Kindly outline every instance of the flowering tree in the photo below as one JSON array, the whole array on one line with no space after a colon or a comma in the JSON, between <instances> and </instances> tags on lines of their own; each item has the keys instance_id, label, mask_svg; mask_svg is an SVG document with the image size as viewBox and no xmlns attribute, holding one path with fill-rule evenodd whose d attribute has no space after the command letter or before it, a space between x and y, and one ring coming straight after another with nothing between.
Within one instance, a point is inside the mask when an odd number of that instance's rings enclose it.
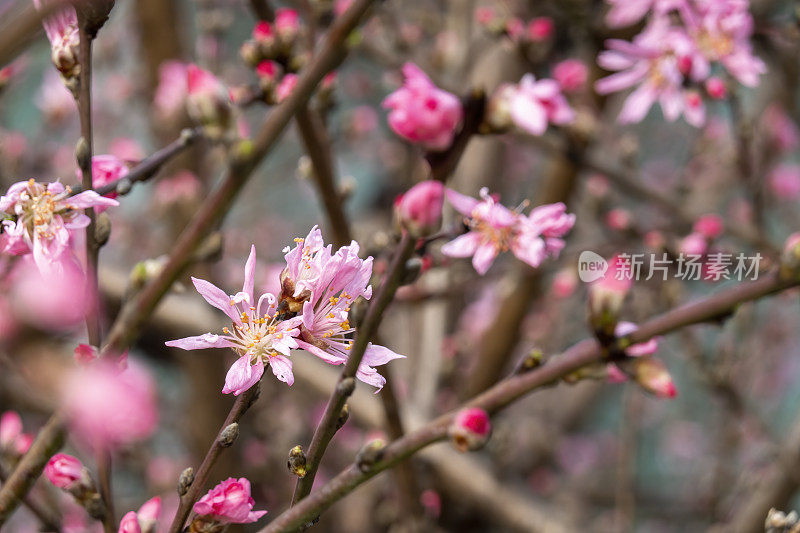
<instances>
[{"instance_id":1,"label":"flowering tree","mask_svg":"<svg viewBox=\"0 0 800 533\"><path fill-rule=\"evenodd\" d=\"M800 11L783 0L636 0L448 3L353 0L291 2L200 0L19 0L0 2L0 287L0 526L12 531L167 533L335 531L797 531L793 498L798 491L797 316L792 299L800 282L800 236L793 202L800 199L797 56Z\"/></svg>"}]
</instances>

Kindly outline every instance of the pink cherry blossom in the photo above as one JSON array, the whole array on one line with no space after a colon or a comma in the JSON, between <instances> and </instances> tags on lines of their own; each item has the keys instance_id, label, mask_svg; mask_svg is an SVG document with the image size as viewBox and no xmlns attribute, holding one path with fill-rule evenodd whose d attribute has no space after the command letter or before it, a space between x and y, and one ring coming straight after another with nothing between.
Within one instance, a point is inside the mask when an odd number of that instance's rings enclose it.
<instances>
[{"instance_id":1,"label":"pink cherry blossom","mask_svg":"<svg viewBox=\"0 0 800 533\"><path fill-rule=\"evenodd\" d=\"M722 235L724 228L724 223L721 217L715 214L707 214L699 217L693 226L693 231L698 233L709 239L714 239Z\"/></svg>"},{"instance_id":2,"label":"pink cherry blossom","mask_svg":"<svg viewBox=\"0 0 800 533\"><path fill-rule=\"evenodd\" d=\"M519 259L534 267L538 267L547 256L557 256L564 245L562 238L575 223L575 215L566 214L566 207L562 203L544 205L533 209L527 217L498 204L485 187L480 192L481 201L447 189L446 196L455 209L466 217L471 231L442 246L442 253L452 257L472 257L472 263L476 271L481 275L485 274L499 253L509 250Z\"/></svg>"},{"instance_id":3,"label":"pink cherry blossom","mask_svg":"<svg viewBox=\"0 0 800 533\"><path fill-rule=\"evenodd\" d=\"M86 227L90 220L81 210L92 207L111 206L119 205L116 200L102 197L93 191L87 191L71 196L69 188L58 182L43 184L31 179L13 184L4 196L0 197L0 211L12 218L2 221L3 232L0 236L0 247L4 252L14 255L21 255L32 253L37 266L43 272L51 272L56 264L63 260L62 255L68 250L73 232Z\"/></svg>"},{"instance_id":4,"label":"pink cherry blossom","mask_svg":"<svg viewBox=\"0 0 800 533\"><path fill-rule=\"evenodd\" d=\"M685 255L704 255L708 249L708 241L705 236L697 232L693 232L686 236L681 242L679 246L680 252Z\"/></svg>"},{"instance_id":5,"label":"pink cherry blossom","mask_svg":"<svg viewBox=\"0 0 800 533\"><path fill-rule=\"evenodd\" d=\"M186 71L186 108L189 115L196 123L207 126L228 127L231 116L231 100L229 92L223 83L210 72L201 68L194 64L188 64Z\"/></svg>"},{"instance_id":6,"label":"pink cherry blossom","mask_svg":"<svg viewBox=\"0 0 800 533\"><path fill-rule=\"evenodd\" d=\"M38 91L36 97L36 105L42 112L48 121L59 123L72 115L77 116L77 106L74 97L61 81L58 74L52 70L48 70L43 77L41 86Z\"/></svg>"},{"instance_id":7,"label":"pink cherry blossom","mask_svg":"<svg viewBox=\"0 0 800 533\"><path fill-rule=\"evenodd\" d=\"M426 180L415 185L405 193L397 198L395 202L395 210L402 225L417 235L426 235L438 229L441 223L442 208L444 195L444 186L441 182L434 180Z\"/></svg>"},{"instance_id":8,"label":"pink cherry blossom","mask_svg":"<svg viewBox=\"0 0 800 533\"><path fill-rule=\"evenodd\" d=\"M138 512L130 511L124 515L120 523L118 533L155 533L156 529L156 523L161 510L161 497L154 497L143 504Z\"/></svg>"},{"instance_id":9,"label":"pink cherry blossom","mask_svg":"<svg viewBox=\"0 0 800 533\"><path fill-rule=\"evenodd\" d=\"M550 124L562 125L570 123L574 120L574 113L561 92L561 87L555 80L545 79L537 81L532 74L526 74L508 95L509 101L510 118L518 127L533 135L542 135Z\"/></svg>"},{"instance_id":10,"label":"pink cherry blossom","mask_svg":"<svg viewBox=\"0 0 800 533\"><path fill-rule=\"evenodd\" d=\"M291 41L297 34L299 30L299 16L296 10L288 8L281 8L276 10L275 15L275 27L276 31L283 41Z\"/></svg>"},{"instance_id":11,"label":"pink cherry blossom","mask_svg":"<svg viewBox=\"0 0 800 533\"><path fill-rule=\"evenodd\" d=\"M332 254L330 245L325 247L319 230L315 225L306 239L297 239L295 247L286 252L287 267L281 275L282 285L282 305L285 301L290 310L302 305L302 324L297 344L303 349L331 364L338 365L345 363L353 343L352 334L356 331L349 323L350 306L359 296L370 300L373 288L368 284L372 273L372 258L362 259L358 256L359 246L355 241ZM385 380L374 367L385 364L392 360L405 357L384 347L370 343L366 349L356 375L358 379L377 388L376 393L384 386Z\"/></svg>"},{"instance_id":12,"label":"pink cherry blossom","mask_svg":"<svg viewBox=\"0 0 800 533\"><path fill-rule=\"evenodd\" d=\"M661 15L674 8L684 0L605 0L611 7L606 16L606 22L610 27L615 28L622 27L634 24L643 19L648 13L652 12L656 15Z\"/></svg>"},{"instance_id":13,"label":"pink cherry blossom","mask_svg":"<svg viewBox=\"0 0 800 533\"><path fill-rule=\"evenodd\" d=\"M44 470L44 474L52 484L59 488L68 490L72 485L81 479L83 471L83 465L77 458L62 453L58 453L49 460Z\"/></svg>"},{"instance_id":14,"label":"pink cherry blossom","mask_svg":"<svg viewBox=\"0 0 800 533\"><path fill-rule=\"evenodd\" d=\"M155 430L158 418L154 383L149 373L141 365L128 363L126 370L121 370L117 362L101 360L86 367L78 367L65 379L62 392L62 404L74 434L81 440L97 449L108 449L129 444L146 438Z\"/></svg>"},{"instance_id":15,"label":"pink cherry blossom","mask_svg":"<svg viewBox=\"0 0 800 533\"><path fill-rule=\"evenodd\" d=\"M579 91L583 89L588 79L588 68L585 63L577 59L567 59L556 64L553 68L553 77L559 84L564 92L571 93Z\"/></svg>"},{"instance_id":16,"label":"pink cherry blossom","mask_svg":"<svg viewBox=\"0 0 800 533\"><path fill-rule=\"evenodd\" d=\"M229 478L216 486L194 504L193 510L200 516L208 517L221 524L232 524L251 523L255 522L265 515L268 511L252 511L255 502L251 495L250 482L245 478Z\"/></svg>"},{"instance_id":17,"label":"pink cherry blossom","mask_svg":"<svg viewBox=\"0 0 800 533\"><path fill-rule=\"evenodd\" d=\"M706 80L705 86L706 91L710 97L717 100L724 99L727 95L727 88L724 81L718 77L711 77Z\"/></svg>"},{"instance_id":18,"label":"pink cherry blossom","mask_svg":"<svg viewBox=\"0 0 800 533\"><path fill-rule=\"evenodd\" d=\"M273 27L270 22L266 21L259 21L254 27L252 34L254 40L258 42L266 42L271 43L274 37Z\"/></svg>"},{"instance_id":19,"label":"pink cherry blossom","mask_svg":"<svg viewBox=\"0 0 800 533\"><path fill-rule=\"evenodd\" d=\"M141 528L135 511L130 511L125 514L120 522L118 533L143 533Z\"/></svg>"},{"instance_id":20,"label":"pink cherry blossom","mask_svg":"<svg viewBox=\"0 0 800 533\"><path fill-rule=\"evenodd\" d=\"M419 144L428 150L443 150L450 145L463 115L461 103L456 96L435 86L423 71L413 63L406 63L402 68L405 79L404 86L384 98L383 107L390 110L388 118L389 125L396 134L413 143Z\"/></svg>"},{"instance_id":21,"label":"pink cherry blossom","mask_svg":"<svg viewBox=\"0 0 800 533\"><path fill-rule=\"evenodd\" d=\"M268 364L276 377L291 386L294 380L290 358L291 349L299 347L296 338L300 333L298 327L302 320L298 317L282 321L278 320L277 301L274 295L264 292L256 302L254 295L256 256L255 246L251 246L251 251L245 266L244 284L242 290L234 295L229 295L208 281L192 277L195 288L209 304L224 312L232 321L231 328L223 327L221 336L211 333L169 341L165 345L188 350L215 348L232 348L239 358L229 369L222 392L238 395L257 384L264 373L264 365Z\"/></svg>"},{"instance_id":22,"label":"pink cherry blossom","mask_svg":"<svg viewBox=\"0 0 800 533\"><path fill-rule=\"evenodd\" d=\"M15 411L6 411L0 417L0 451L6 451L16 455L22 455L26 453L32 441L32 436L24 433L21 417Z\"/></svg>"}]
</instances>

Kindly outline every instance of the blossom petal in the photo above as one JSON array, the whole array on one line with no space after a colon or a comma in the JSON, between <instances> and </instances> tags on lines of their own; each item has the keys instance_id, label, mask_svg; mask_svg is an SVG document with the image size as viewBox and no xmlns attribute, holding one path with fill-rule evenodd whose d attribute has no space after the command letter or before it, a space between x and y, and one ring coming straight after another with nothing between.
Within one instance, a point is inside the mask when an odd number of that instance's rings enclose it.
<instances>
[{"instance_id":1,"label":"blossom petal","mask_svg":"<svg viewBox=\"0 0 800 533\"><path fill-rule=\"evenodd\" d=\"M211 305L221 310L237 324L241 324L241 319L231 303L230 296L213 284L205 280L192 277L192 281L199 294Z\"/></svg>"},{"instance_id":2,"label":"blossom petal","mask_svg":"<svg viewBox=\"0 0 800 533\"><path fill-rule=\"evenodd\" d=\"M469 216L474 208L479 204L479 200L462 194L448 188L445 191L447 199L456 210L465 216Z\"/></svg>"},{"instance_id":3,"label":"blossom petal","mask_svg":"<svg viewBox=\"0 0 800 533\"><path fill-rule=\"evenodd\" d=\"M254 305L254 284L256 261L256 250L254 245L251 245L251 250L245 266L245 271L244 282L242 292L249 296L249 305Z\"/></svg>"},{"instance_id":4,"label":"blossom petal","mask_svg":"<svg viewBox=\"0 0 800 533\"><path fill-rule=\"evenodd\" d=\"M237 345L225 337L210 333L207 333L199 336L192 336L165 342L165 346L180 348L186 350L191 350L213 348L231 348Z\"/></svg>"},{"instance_id":5,"label":"blossom petal","mask_svg":"<svg viewBox=\"0 0 800 533\"><path fill-rule=\"evenodd\" d=\"M274 375L281 381L286 382L290 387L294 381L292 370L292 364L289 358L281 355L277 355L270 358L270 366Z\"/></svg>"},{"instance_id":6,"label":"blossom petal","mask_svg":"<svg viewBox=\"0 0 800 533\"><path fill-rule=\"evenodd\" d=\"M480 246L476 249L472 262L474 268L480 275L484 275L491 266L498 253L498 249L493 245L488 243Z\"/></svg>"},{"instance_id":7,"label":"blossom petal","mask_svg":"<svg viewBox=\"0 0 800 533\"><path fill-rule=\"evenodd\" d=\"M443 254L451 257L468 257L474 254L479 245L481 236L476 232L469 232L458 237L442 246L441 251Z\"/></svg>"},{"instance_id":8,"label":"blossom petal","mask_svg":"<svg viewBox=\"0 0 800 533\"><path fill-rule=\"evenodd\" d=\"M346 362L346 358L330 353L314 345L298 339L297 342L299 348L303 349L318 357L328 363L335 365L339 365Z\"/></svg>"},{"instance_id":9,"label":"blossom petal","mask_svg":"<svg viewBox=\"0 0 800 533\"><path fill-rule=\"evenodd\" d=\"M238 358L230 368L226 376L225 385L221 392L227 394L232 393L237 396L259 382L264 372L264 364L260 359L255 365L250 365L249 356L243 356Z\"/></svg>"}]
</instances>

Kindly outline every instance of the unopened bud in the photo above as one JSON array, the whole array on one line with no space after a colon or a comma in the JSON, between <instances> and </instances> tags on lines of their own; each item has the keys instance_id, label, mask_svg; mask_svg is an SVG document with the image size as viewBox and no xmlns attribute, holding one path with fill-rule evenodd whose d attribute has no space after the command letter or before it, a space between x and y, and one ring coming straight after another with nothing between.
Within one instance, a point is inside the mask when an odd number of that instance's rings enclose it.
<instances>
[{"instance_id":1,"label":"unopened bud","mask_svg":"<svg viewBox=\"0 0 800 533\"><path fill-rule=\"evenodd\" d=\"M129 278L129 288L132 290L137 290L144 286L149 281L159 275L163 268L167 260L167 256L161 256L154 259L147 259L136 264L131 271Z\"/></svg>"},{"instance_id":2,"label":"unopened bud","mask_svg":"<svg viewBox=\"0 0 800 533\"><path fill-rule=\"evenodd\" d=\"M596 335L604 340L610 341L614 338L616 326L623 302L632 284L632 276L628 266L616 255L608 264L606 272L598 279L592 282L589 288L589 321Z\"/></svg>"},{"instance_id":3,"label":"unopened bud","mask_svg":"<svg viewBox=\"0 0 800 533\"><path fill-rule=\"evenodd\" d=\"M520 374L528 372L542 365L544 358L544 354L541 350L537 349L533 349L526 355L520 364L516 373Z\"/></svg>"},{"instance_id":4,"label":"unopened bud","mask_svg":"<svg viewBox=\"0 0 800 533\"><path fill-rule=\"evenodd\" d=\"M84 25L90 38L94 38L99 30L106 22L115 3L115 0L80 0L75 2L74 6L78 16L80 24Z\"/></svg>"},{"instance_id":5,"label":"unopened bud","mask_svg":"<svg viewBox=\"0 0 800 533\"><path fill-rule=\"evenodd\" d=\"M297 445L291 449L287 463L287 467L291 473L301 478L305 477L307 470L306 466L307 462L306 456L301 446Z\"/></svg>"},{"instance_id":6,"label":"unopened bud","mask_svg":"<svg viewBox=\"0 0 800 533\"><path fill-rule=\"evenodd\" d=\"M81 480L84 468L80 460L72 456L60 453L53 456L48 462L44 470L44 474L52 484L61 489L68 490L79 481Z\"/></svg>"},{"instance_id":7,"label":"unopened bud","mask_svg":"<svg viewBox=\"0 0 800 533\"><path fill-rule=\"evenodd\" d=\"M398 197L395 203L395 213L399 224L410 232L414 237L424 237L439 229L441 225L442 209L444 193L444 186L441 182L434 180L427 180L415 185L404 194Z\"/></svg>"},{"instance_id":8,"label":"unopened bud","mask_svg":"<svg viewBox=\"0 0 800 533\"><path fill-rule=\"evenodd\" d=\"M800 279L800 231L789 236L786 240L781 258L780 271L780 277L785 280L791 280Z\"/></svg>"},{"instance_id":9,"label":"unopened bud","mask_svg":"<svg viewBox=\"0 0 800 533\"><path fill-rule=\"evenodd\" d=\"M377 463L382 459L387 444L381 439L375 439L366 444L358 453L356 459L356 466L363 472L367 472Z\"/></svg>"},{"instance_id":10,"label":"unopened bud","mask_svg":"<svg viewBox=\"0 0 800 533\"><path fill-rule=\"evenodd\" d=\"M482 448L488 440L491 434L491 424L489 420L489 416L486 411L480 408L465 408L458 412L455 416L448 430L448 433L453 443L459 451L463 452L475 450Z\"/></svg>"},{"instance_id":11,"label":"unopened bud","mask_svg":"<svg viewBox=\"0 0 800 533\"><path fill-rule=\"evenodd\" d=\"M276 32L282 44L289 45L295 40L299 32L299 16L296 10L288 8L276 9L275 22L275 26Z\"/></svg>"},{"instance_id":12,"label":"unopened bud","mask_svg":"<svg viewBox=\"0 0 800 533\"><path fill-rule=\"evenodd\" d=\"M717 77L711 77L706 80L705 85L706 91L711 98L719 100L720 99L724 99L727 95L727 89L725 84L723 80Z\"/></svg>"},{"instance_id":13,"label":"unopened bud","mask_svg":"<svg viewBox=\"0 0 800 533\"><path fill-rule=\"evenodd\" d=\"M354 193L357 187L357 182L353 176L346 176L340 181L338 193L342 200L346 200L350 198Z\"/></svg>"},{"instance_id":14,"label":"unopened bud","mask_svg":"<svg viewBox=\"0 0 800 533\"><path fill-rule=\"evenodd\" d=\"M88 142L84 137L80 137L76 144L75 153L77 165L83 171L91 168L91 154Z\"/></svg>"},{"instance_id":15,"label":"unopened bud","mask_svg":"<svg viewBox=\"0 0 800 533\"><path fill-rule=\"evenodd\" d=\"M188 467L182 471L179 477L178 485L177 489L179 496L185 495L190 487L194 481L195 476L194 471L192 467Z\"/></svg>"},{"instance_id":16,"label":"unopened bud","mask_svg":"<svg viewBox=\"0 0 800 533\"><path fill-rule=\"evenodd\" d=\"M239 52L241 58L249 67L254 67L258 64L262 57L258 44L253 41L245 41L241 46Z\"/></svg>"},{"instance_id":17,"label":"unopened bud","mask_svg":"<svg viewBox=\"0 0 800 533\"><path fill-rule=\"evenodd\" d=\"M663 362L655 357L645 356L631 359L630 363L632 370L632 375L636 382L647 391L661 398L673 398L677 395L677 391L671 376Z\"/></svg>"},{"instance_id":18,"label":"unopened bud","mask_svg":"<svg viewBox=\"0 0 800 533\"><path fill-rule=\"evenodd\" d=\"M126 178L121 178L118 182L115 188L115 192L120 195L125 195L130 192L133 184L130 179Z\"/></svg>"},{"instance_id":19,"label":"unopened bud","mask_svg":"<svg viewBox=\"0 0 800 533\"><path fill-rule=\"evenodd\" d=\"M337 431L343 427L349 418L350 411L349 404L346 403L342 408L337 418L336 425L336 429Z\"/></svg>"},{"instance_id":20,"label":"unopened bud","mask_svg":"<svg viewBox=\"0 0 800 533\"><path fill-rule=\"evenodd\" d=\"M97 214L94 228L96 246L102 246L107 243L111 232L111 221L107 213L104 212Z\"/></svg>"},{"instance_id":21,"label":"unopened bud","mask_svg":"<svg viewBox=\"0 0 800 533\"><path fill-rule=\"evenodd\" d=\"M238 423L232 423L225 428L220 434L219 439L220 445L223 447L230 447L235 441L238 437L239 433L239 427Z\"/></svg>"}]
</instances>

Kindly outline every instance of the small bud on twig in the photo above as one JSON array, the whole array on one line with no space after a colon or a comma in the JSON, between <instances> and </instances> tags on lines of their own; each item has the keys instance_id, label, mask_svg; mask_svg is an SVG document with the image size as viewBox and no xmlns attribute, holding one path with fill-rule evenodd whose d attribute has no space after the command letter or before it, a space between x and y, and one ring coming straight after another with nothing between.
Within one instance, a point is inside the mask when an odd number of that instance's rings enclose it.
<instances>
[{"instance_id":1,"label":"small bud on twig","mask_svg":"<svg viewBox=\"0 0 800 533\"><path fill-rule=\"evenodd\" d=\"M305 453L303 451L301 446L297 445L291 449L287 463L287 467L291 473L301 478L305 477L307 470L306 465L307 461Z\"/></svg>"},{"instance_id":2,"label":"small bud on twig","mask_svg":"<svg viewBox=\"0 0 800 533\"><path fill-rule=\"evenodd\" d=\"M110 237L111 229L111 222L109 216L104 212L97 214L95 225L95 241L98 247L105 245Z\"/></svg>"},{"instance_id":3,"label":"small bud on twig","mask_svg":"<svg viewBox=\"0 0 800 533\"><path fill-rule=\"evenodd\" d=\"M366 444L359 452L356 458L356 466L363 472L367 472L378 462L382 459L387 444L381 439L376 439Z\"/></svg>"},{"instance_id":4,"label":"small bud on twig","mask_svg":"<svg viewBox=\"0 0 800 533\"><path fill-rule=\"evenodd\" d=\"M491 434L491 426L487 412L480 408L472 407L474 408L465 408L458 412L448 430L448 433L453 443L459 451L463 452L475 450L482 448L488 440Z\"/></svg>"},{"instance_id":5,"label":"small bud on twig","mask_svg":"<svg viewBox=\"0 0 800 533\"><path fill-rule=\"evenodd\" d=\"M219 439L220 445L223 447L230 447L235 441L238 437L239 433L239 427L238 423L232 423L225 428L220 434Z\"/></svg>"},{"instance_id":6,"label":"small bud on twig","mask_svg":"<svg viewBox=\"0 0 800 533\"><path fill-rule=\"evenodd\" d=\"M532 349L524 358L517 369L516 374L522 374L528 372L542 365L544 358L544 353L538 349Z\"/></svg>"},{"instance_id":7,"label":"small bud on twig","mask_svg":"<svg viewBox=\"0 0 800 533\"><path fill-rule=\"evenodd\" d=\"M342 409L337 419L336 426L336 432L343 427L349 418L349 405L345 404Z\"/></svg>"},{"instance_id":8,"label":"small bud on twig","mask_svg":"<svg viewBox=\"0 0 800 533\"><path fill-rule=\"evenodd\" d=\"M91 154L89 145L85 138L82 137L76 142L75 155L78 167L83 171L89 170L91 167Z\"/></svg>"},{"instance_id":9,"label":"small bud on twig","mask_svg":"<svg viewBox=\"0 0 800 533\"><path fill-rule=\"evenodd\" d=\"M187 493L189 488L194 481L194 471L192 467L187 467L189 468L184 469L180 475L178 485L178 492L179 496L183 496Z\"/></svg>"}]
</instances>

